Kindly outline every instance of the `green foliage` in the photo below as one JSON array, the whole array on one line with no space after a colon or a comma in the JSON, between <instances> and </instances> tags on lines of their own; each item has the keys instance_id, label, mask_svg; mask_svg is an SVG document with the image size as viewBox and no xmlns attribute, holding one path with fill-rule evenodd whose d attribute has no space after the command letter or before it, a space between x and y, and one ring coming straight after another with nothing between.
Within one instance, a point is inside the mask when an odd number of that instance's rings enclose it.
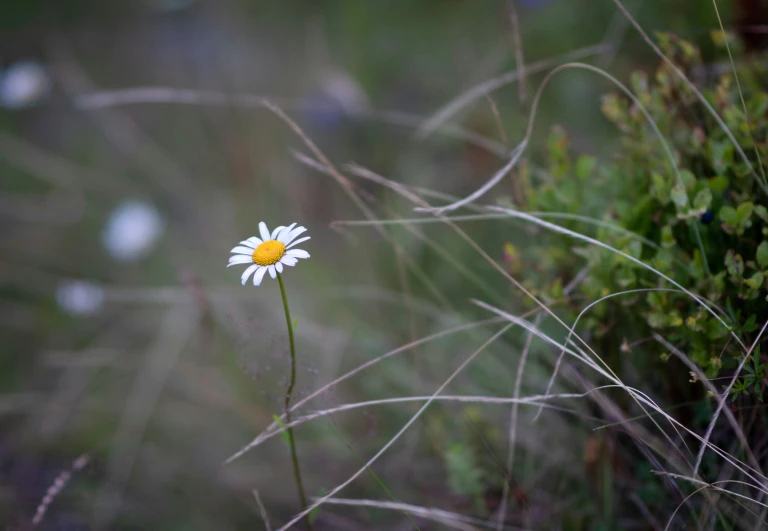
<instances>
[{"instance_id":1,"label":"green foliage","mask_svg":"<svg viewBox=\"0 0 768 531\"><path fill-rule=\"evenodd\" d=\"M283 422L279 416L273 414L273 419L280 427L285 430L279 433L281 437L285 443L285 444L290 446L290 438L287 431L287 425Z\"/></svg>"},{"instance_id":2,"label":"green foliage","mask_svg":"<svg viewBox=\"0 0 768 531\"><path fill-rule=\"evenodd\" d=\"M609 163L584 155L574 157L569 151L566 132L555 127L548 141L547 180L530 185L527 208L594 217L597 211L604 221L626 231L598 229L595 238L649 265L715 308L729 308L727 317L718 310L707 311L691 297L679 291L652 291L645 294L615 297L594 307L581 323L597 337L619 345L625 337L646 338L656 331L671 340L711 377L722 373L724 357L738 360L737 345L726 336L733 331L747 345L753 338L755 317L763 314L768 291L768 183L762 169L768 166L766 138L768 134L768 92L768 72L763 65L744 62L737 67L749 119L745 114L733 73L723 74L701 92L722 118L737 141L736 146L689 87L665 62L653 76L638 71L631 76L629 85L662 134L660 138L636 103L618 92L603 97L603 114L620 129L620 149ZM540 253L563 257L556 261L558 283L588 264L590 275L578 288L587 302L625 290L648 288L676 289L659 275L615 253L589 246L573 249L573 241L558 238ZM657 35L662 49L685 73L703 66L697 49L671 34ZM749 372L733 391L734 399L750 391L760 396L765 371L756 354ZM652 341L643 347L657 352L655 358L665 361L669 353ZM566 226L581 233L592 230L583 224L567 221ZM725 42L723 34L714 35L716 47ZM561 243L570 253L551 251ZM615 325L607 326L605 316L609 316ZM540 292L552 291L551 287L538 288ZM584 260L574 260L574 252Z\"/></svg>"},{"instance_id":3,"label":"green foliage","mask_svg":"<svg viewBox=\"0 0 768 531\"><path fill-rule=\"evenodd\" d=\"M474 450L470 447L460 443L453 443L444 452L444 458L450 489L456 494L467 497L473 500L478 508L482 510L482 495L484 491L483 478L483 474L481 469L476 461Z\"/></svg>"},{"instance_id":4,"label":"green foliage","mask_svg":"<svg viewBox=\"0 0 768 531\"><path fill-rule=\"evenodd\" d=\"M760 361L760 350L758 346L744 365L743 370L744 377L737 380L732 389L732 401L736 402L737 396L749 394L751 387L753 395L754 393L759 401L763 401L762 391L766 373L766 365ZM744 356L735 360L740 363L744 360Z\"/></svg>"}]
</instances>

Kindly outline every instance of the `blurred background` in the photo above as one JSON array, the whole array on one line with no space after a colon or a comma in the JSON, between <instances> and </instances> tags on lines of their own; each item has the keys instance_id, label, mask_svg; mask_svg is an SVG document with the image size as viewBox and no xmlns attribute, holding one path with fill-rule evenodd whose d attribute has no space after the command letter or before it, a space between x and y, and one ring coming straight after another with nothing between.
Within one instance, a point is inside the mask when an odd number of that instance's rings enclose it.
<instances>
[{"instance_id":1,"label":"blurred background","mask_svg":"<svg viewBox=\"0 0 768 531\"><path fill-rule=\"evenodd\" d=\"M281 437L271 438L228 464L223 464L280 415L289 368L287 336L277 282L240 286L240 268L225 268L231 247L257 232L259 220L274 227L295 222L308 227L310 259L285 272L286 289L297 324L298 400L357 367L413 340L490 317L470 302L474 297L522 314L521 296L456 234L440 224L361 226L337 222L366 219L361 204L379 219L415 218L414 205L385 187L345 172L359 205L335 178L301 161L311 148L282 117L258 104L261 97L273 102L341 171L351 161L400 183L460 197L475 190L503 166L526 130L533 97L546 72L570 59L595 64L623 81L636 69L655 69L659 59L610 0L403 0L273 1L135 0L124 2L9 0L0 3L0 520L6 529L264 529L254 490L259 494L276 530L299 510L288 451ZM437 401L337 498L376 500L437 508L467 516L461 527L410 511L421 529L480 529L501 504L510 404ZM537 408L521 407L506 529L650 529L641 506L627 501L657 487L648 471L616 470L619 501L605 499L595 461L610 450L592 429L600 424L588 402L574 401L549 408L532 424ZM402 428L424 401L365 406L318 417L295 429L308 495L321 496L353 475ZM305 413L372 400L431 395L497 328L477 325L406 350L325 391L301 410ZM562 125L575 150L608 160L618 147L615 127L601 114L601 95L614 89L606 79L585 71L569 71L554 79L542 94L526 159L536 165L552 126ZM701 0L627 0L624 4L648 34L668 30L701 46L705 63L718 22L711 2ZM446 395L511 397L526 334L513 329L491 345L443 391ZM314 514L316 529L412 529L414 522L399 509L349 505L337 500ZM507 241L523 252L536 233L487 219L461 226L499 264ZM446 104L487 80L520 72L519 59L527 66L521 83L508 83L471 102L427 136L418 130ZM556 356L542 343L532 349L520 395L543 394ZM763 23L760 2L718 2L725 26ZM513 182L505 178L489 197L514 196ZM760 47L760 33L745 33L750 46Z\"/></svg>"}]
</instances>

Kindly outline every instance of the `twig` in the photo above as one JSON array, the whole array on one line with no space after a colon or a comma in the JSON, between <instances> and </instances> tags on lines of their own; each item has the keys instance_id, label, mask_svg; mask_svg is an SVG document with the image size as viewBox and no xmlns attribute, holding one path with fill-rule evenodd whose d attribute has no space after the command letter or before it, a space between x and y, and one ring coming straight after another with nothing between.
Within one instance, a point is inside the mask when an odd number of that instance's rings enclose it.
<instances>
[{"instance_id":1,"label":"twig","mask_svg":"<svg viewBox=\"0 0 768 531\"><path fill-rule=\"evenodd\" d=\"M271 523L268 514L264 505L257 490L253 488L252 492L256 502L259 508L260 514L265 525L267 531L272 531Z\"/></svg>"},{"instance_id":2,"label":"twig","mask_svg":"<svg viewBox=\"0 0 768 531\"><path fill-rule=\"evenodd\" d=\"M45 515L48 508L55 498L66 486L71 478L72 474L86 466L90 459L89 454L83 454L75 460L69 470L66 470L59 474L53 483L48 489L45 495L38 506L35 514L32 520L32 526L36 526L41 522Z\"/></svg>"}]
</instances>

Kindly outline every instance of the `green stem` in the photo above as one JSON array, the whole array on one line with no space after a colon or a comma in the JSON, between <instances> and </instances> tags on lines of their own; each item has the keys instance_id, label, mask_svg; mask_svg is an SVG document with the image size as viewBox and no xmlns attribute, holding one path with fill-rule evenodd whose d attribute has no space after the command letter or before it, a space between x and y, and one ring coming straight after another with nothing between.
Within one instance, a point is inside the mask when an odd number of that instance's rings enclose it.
<instances>
[{"instance_id":1,"label":"green stem","mask_svg":"<svg viewBox=\"0 0 768 531\"><path fill-rule=\"evenodd\" d=\"M284 404L286 423L290 426L291 421L290 406L291 401L296 379L296 367L295 344L293 327L284 283L281 274L277 272L277 277L279 282L284 308L288 330L290 347L291 367L291 373L290 382L286 392ZM304 511L307 506L307 501L302 480L293 431L292 427L288 427L287 432L295 479L302 508ZM308 513L304 518L307 529L312 531L312 526Z\"/></svg>"}]
</instances>

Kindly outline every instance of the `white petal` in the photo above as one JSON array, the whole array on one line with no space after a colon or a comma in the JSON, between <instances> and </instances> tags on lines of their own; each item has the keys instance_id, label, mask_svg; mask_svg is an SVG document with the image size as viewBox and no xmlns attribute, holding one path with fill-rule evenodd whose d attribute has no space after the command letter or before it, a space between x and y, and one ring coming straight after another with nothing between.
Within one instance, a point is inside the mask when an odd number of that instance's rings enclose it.
<instances>
[{"instance_id":1,"label":"white petal","mask_svg":"<svg viewBox=\"0 0 768 531\"><path fill-rule=\"evenodd\" d=\"M254 245L254 247L256 247L262 244L263 242L264 241L259 238L255 237L251 237L247 239L248 242Z\"/></svg>"},{"instance_id":2,"label":"white petal","mask_svg":"<svg viewBox=\"0 0 768 531\"><path fill-rule=\"evenodd\" d=\"M241 255L231 256L227 268L233 265L249 263L253 263L252 257L248 256Z\"/></svg>"},{"instance_id":3,"label":"white petal","mask_svg":"<svg viewBox=\"0 0 768 531\"><path fill-rule=\"evenodd\" d=\"M254 275L253 282L254 286L259 286L268 268L264 267L260 267L256 272Z\"/></svg>"},{"instance_id":4,"label":"white petal","mask_svg":"<svg viewBox=\"0 0 768 531\"><path fill-rule=\"evenodd\" d=\"M242 285L244 285L248 278L259 266L255 264L253 264L253 265L247 268L244 272L241 278Z\"/></svg>"},{"instance_id":5,"label":"white petal","mask_svg":"<svg viewBox=\"0 0 768 531\"><path fill-rule=\"evenodd\" d=\"M277 235L285 228L284 226L280 226L278 227L272 231L270 238L272 240L276 239Z\"/></svg>"},{"instance_id":6,"label":"white petal","mask_svg":"<svg viewBox=\"0 0 768 531\"><path fill-rule=\"evenodd\" d=\"M287 257L285 256L281 258L280 263L281 263L286 266L293 266L299 261L295 258Z\"/></svg>"},{"instance_id":7,"label":"white petal","mask_svg":"<svg viewBox=\"0 0 768 531\"><path fill-rule=\"evenodd\" d=\"M295 258L309 258L310 256L308 252L300 249L293 249L291 250L286 252L284 256Z\"/></svg>"},{"instance_id":8,"label":"white petal","mask_svg":"<svg viewBox=\"0 0 768 531\"><path fill-rule=\"evenodd\" d=\"M247 247L242 246L238 246L233 248L230 252L232 253L239 254L243 254L252 255L254 251L254 249Z\"/></svg>"},{"instance_id":9,"label":"white petal","mask_svg":"<svg viewBox=\"0 0 768 531\"><path fill-rule=\"evenodd\" d=\"M239 245L245 246L250 248L255 249L255 247L259 244L256 244L248 240L243 240L245 241L241 241Z\"/></svg>"},{"instance_id":10,"label":"white petal","mask_svg":"<svg viewBox=\"0 0 768 531\"><path fill-rule=\"evenodd\" d=\"M270 276L274 279L276 278L276 273L274 265L269 265L268 268Z\"/></svg>"},{"instance_id":11,"label":"white petal","mask_svg":"<svg viewBox=\"0 0 768 531\"><path fill-rule=\"evenodd\" d=\"M285 231L282 235L282 242L287 245L293 241L297 236L301 234L307 230L304 226L300 226L287 233Z\"/></svg>"},{"instance_id":12,"label":"white petal","mask_svg":"<svg viewBox=\"0 0 768 531\"><path fill-rule=\"evenodd\" d=\"M278 273L282 273L283 269L283 267L282 263L278 262L275 264L275 268Z\"/></svg>"},{"instance_id":13,"label":"white petal","mask_svg":"<svg viewBox=\"0 0 768 531\"><path fill-rule=\"evenodd\" d=\"M268 230L267 226L263 221L259 223L259 227L260 235L263 241L267 241L270 240L270 234Z\"/></svg>"},{"instance_id":14,"label":"white petal","mask_svg":"<svg viewBox=\"0 0 768 531\"><path fill-rule=\"evenodd\" d=\"M278 238L277 239L282 242L283 240L284 235L288 235L292 229L296 226L296 223L294 223L285 228L281 231L281 234L278 234Z\"/></svg>"},{"instance_id":15,"label":"white petal","mask_svg":"<svg viewBox=\"0 0 768 531\"><path fill-rule=\"evenodd\" d=\"M308 236L307 236L294 241L289 245L288 244L286 248L289 249L294 246L298 244L308 240L312 238Z\"/></svg>"},{"instance_id":16,"label":"white petal","mask_svg":"<svg viewBox=\"0 0 768 531\"><path fill-rule=\"evenodd\" d=\"M301 234L307 231L307 228L303 227L304 226L300 226L291 231L289 238L288 236L288 239L287 244L291 243Z\"/></svg>"}]
</instances>

